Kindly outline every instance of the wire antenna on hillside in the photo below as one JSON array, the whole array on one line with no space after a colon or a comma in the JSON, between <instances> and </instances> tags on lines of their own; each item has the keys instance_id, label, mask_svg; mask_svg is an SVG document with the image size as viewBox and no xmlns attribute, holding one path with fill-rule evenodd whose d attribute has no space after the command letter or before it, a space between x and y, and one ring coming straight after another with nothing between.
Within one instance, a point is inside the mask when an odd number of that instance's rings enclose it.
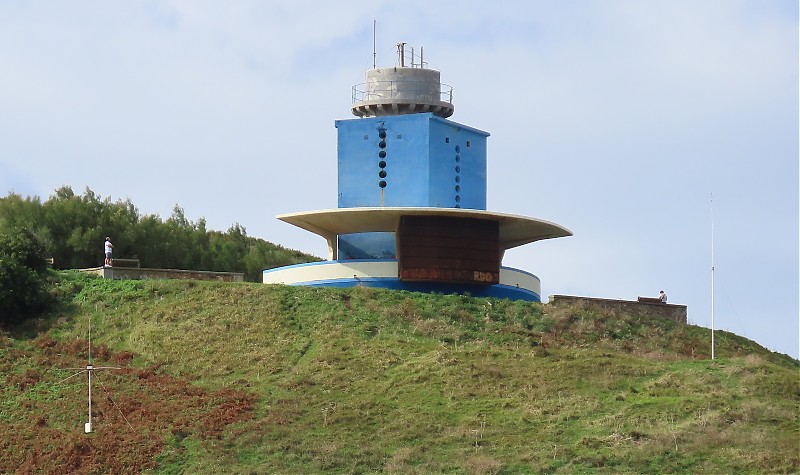
<instances>
[{"instance_id":1,"label":"wire antenna on hillside","mask_svg":"<svg viewBox=\"0 0 800 475\"><path fill-rule=\"evenodd\" d=\"M81 374L86 373L88 377L88 421L84 425L84 432L88 434L92 432L92 375L94 371L106 370L110 370L114 369L118 370L122 369L121 367L105 366L95 366L92 364L91 349L91 316L89 319L88 342L88 361L85 368L62 368L66 370L79 370L79 371L66 378L63 379L57 383L62 383L72 378ZM133 429L132 427L120 410L120 414L129 426ZM116 406L112 398L112 403Z\"/></svg>"}]
</instances>

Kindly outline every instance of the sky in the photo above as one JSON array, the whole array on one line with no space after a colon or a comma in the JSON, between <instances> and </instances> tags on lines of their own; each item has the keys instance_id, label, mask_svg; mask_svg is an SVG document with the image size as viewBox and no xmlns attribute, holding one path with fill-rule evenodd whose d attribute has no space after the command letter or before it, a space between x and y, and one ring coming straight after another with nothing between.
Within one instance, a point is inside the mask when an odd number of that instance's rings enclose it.
<instances>
[{"instance_id":1,"label":"sky","mask_svg":"<svg viewBox=\"0 0 800 475\"><path fill-rule=\"evenodd\" d=\"M671 303L687 305L689 323L711 328L713 275L714 326L749 338L774 351L799 357L799 242L798 2L794 0L719 0L421 1L322 2L316 1L38 1L0 0L0 193L47 198L65 184L80 194L88 187L103 198L131 200L142 215L169 217L177 204L190 220L206 219L208 229L225 230L239 222L249 235L320 256L328 255L324 239L275 219L277 214L337 207L335 120L351 118L351 89L373 65L373 23L377 67L395 66L397 42L424 49L425 59L453 89L454 121L488 132L488 210L549 220L571 229L575 236L533 243L506 252L503 264L532 272L542 279L542 296L560 294L632 300L666 291Z\"/></svg>"}]
</instances>

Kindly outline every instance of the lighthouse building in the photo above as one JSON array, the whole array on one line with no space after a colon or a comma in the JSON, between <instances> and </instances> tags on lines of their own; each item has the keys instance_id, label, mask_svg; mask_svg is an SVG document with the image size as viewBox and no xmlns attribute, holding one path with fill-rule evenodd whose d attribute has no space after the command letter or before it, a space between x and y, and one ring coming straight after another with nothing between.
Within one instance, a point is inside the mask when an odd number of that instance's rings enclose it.
<instances>
[{"instance_id":1,"label":"lighthouse building","mask_svg":"<svg viewBox=\"0 0 800 475\"><path fill-rule=\"evenodd\" d=\"M489 133L449 120L454 111L451 87L440 83L440 72L429 68L401 43L398 47L398 65L390 68L376 68L366 71L366 82L353 87L352 113L359 118L335 121L338 138L338 208L278 215L279 219L320 235L328 243L328 260L264 270L262 282L294 285L343 287L364 286L427 292L450 293L540 301L540 278L529 272L502 266L504 250L544 239L571 236L570 230L554 223L529 217L486 211L487 141Z\"/></svg>"}]
</instances>

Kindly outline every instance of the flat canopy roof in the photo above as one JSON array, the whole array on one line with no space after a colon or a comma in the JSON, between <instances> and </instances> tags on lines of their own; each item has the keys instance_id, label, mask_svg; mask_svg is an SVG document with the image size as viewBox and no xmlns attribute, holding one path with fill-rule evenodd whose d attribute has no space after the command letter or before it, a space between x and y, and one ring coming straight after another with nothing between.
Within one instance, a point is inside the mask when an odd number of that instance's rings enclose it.
<instances>
[{"instance_id":1,"label":"flat canopy roof","mask_svg":"<svg viewBox=\"0 0 800 475\"><path fill-rule=\"evenodd\" d=\"M356 207L289 213L276 216L281 220L322 236L328 243L330 259L336 260L336 237L341 234L372 232L396 232L401 216L440 216L481 219L499 222L499 246L501 251L540 240L569 236L573 234L570 230L554 223L543 220L521 216L478 210L455 208L384 207Z\"/></svg>"}]
</instances>

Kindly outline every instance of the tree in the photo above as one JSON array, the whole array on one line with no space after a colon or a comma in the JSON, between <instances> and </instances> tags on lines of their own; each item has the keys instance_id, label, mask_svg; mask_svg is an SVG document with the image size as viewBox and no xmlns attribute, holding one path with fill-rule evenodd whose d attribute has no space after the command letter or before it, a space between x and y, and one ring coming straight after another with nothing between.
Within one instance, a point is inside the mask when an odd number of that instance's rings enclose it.
<instances>
[{"instance_id":1,"label":"tree","mask_svg":"<svg viewBox=\"0 0 800 475\"><path fill-rule=\"evenodd\" d=\"M46 290L47 284L46 280L48 269L44 246L34 233L26 228L19 228L0 234L0 323L12 323L29 317L47 308L50 302L50 298Z\"/></svg>"},{"instance_id":2,"label":"tree","mask_svg":"<svg viewBox=\"0 0 800 475\"><path fill-rule=\"evenodd\" d=\"M115 257L138 258L142 267L244 272L246 280L260 281L263 269L289 264L319 260L315 257L290 250L263 240L247 236L245 227L236 223L225 232L208 230L206 221L201 217L196 223L188 219L183 209L176 204L170 217L164 221L157 215L141 215L129 199L112 202L110 198L102 198L87 187L82 195L78 195L68 186L62 186L43 203L38 197L24 198L13 193L4 198L0 197L0 233L24 228L36 236L45 248L43 255L53 258L54 269L69 269L95 267L103 261L102 248L105 236L112 236Z\"/></svg>"},{"instance_id":3,"label":"tree","mask_svg":"<svg viewBox=\"0 0 800 475\"><path fill-rule=\"evenodd\" d=\"M37 231L48 248L57 268L83 268L96 266L102 262L102 247L105 236L112 236L115 248L115 256L130 256L132 249L131 237L139 220L138 212L129 200L113 202L108 198L103 199L87 187L82 196L76 195L69 186L62 186L42 205L43 218Z\"/></svg>"}]
</instances>

